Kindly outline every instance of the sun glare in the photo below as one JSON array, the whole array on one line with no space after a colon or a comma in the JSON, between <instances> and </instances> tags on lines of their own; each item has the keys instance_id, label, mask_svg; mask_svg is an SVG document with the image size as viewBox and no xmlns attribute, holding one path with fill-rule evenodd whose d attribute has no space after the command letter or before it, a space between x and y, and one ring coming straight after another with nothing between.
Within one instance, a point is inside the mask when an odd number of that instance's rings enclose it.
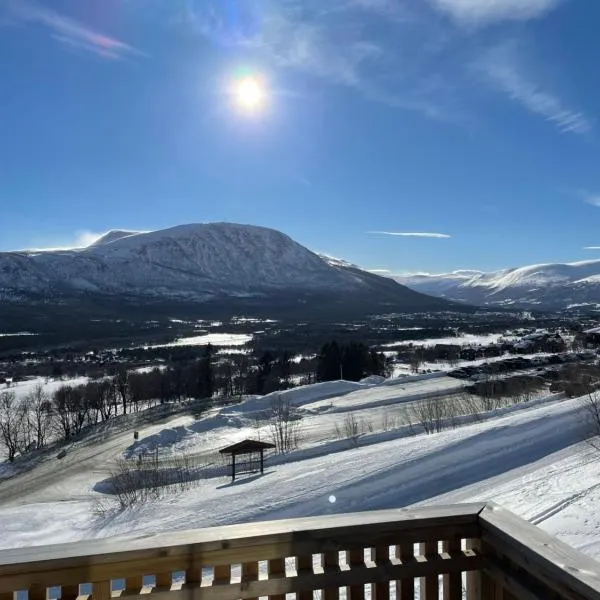
<instances>
[{"instance_id":1,"label":"sun glare","mask_svg":"<svg viewBox=\"0 0 600 600\"><path fill-rule=\"evenodd\" d=\"M258 110L264 104L265 96L265 90L259 81L254 77L246 77L237 82L235 90L235 100L237 105L243 110L252 112Z\"/></svg>"}]
</instances>

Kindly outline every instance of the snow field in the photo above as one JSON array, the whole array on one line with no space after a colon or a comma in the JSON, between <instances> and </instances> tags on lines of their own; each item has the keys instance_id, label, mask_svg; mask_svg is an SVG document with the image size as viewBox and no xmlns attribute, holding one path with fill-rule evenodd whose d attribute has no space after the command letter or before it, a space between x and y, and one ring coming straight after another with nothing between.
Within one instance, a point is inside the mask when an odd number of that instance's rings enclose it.
<instances>
[{"instance_id":1,"label":"snow field","mask_svg":"<svg viewBox=\"0 0 600 600\"><path fill-rule=\"evenodd\" d=\"M257 436L252 416L268 406L272 398L255 396L238 405L210 412L198 420L186 415L141 428L137 447L129 431L79 449L62 466L52 462L37 476L33 471L26 480L28 493L5 501L0 509L1 548L130 534L142 534L257 520L320 515L423 504L495 500L594 557L600 557L600 517L595 516L600 495L600 478L595 451L582 440L587 432L581 401L553 396L498 411L484 422L468 424L433 435L409 435L401 429L365 434L356 448L344 440L334 440L332 434L336 422L350 412L375 422L388 412L425 397L457 393L463 382L442 375L422 379L410 378L384 384L335 382L283 392L304 412L305 442L299 451L268 461L265 475L243 477L233 485L227 477L202 480L196 488L184 493L103 517L94 514L95 484L106 477L111 462L124 452L132 456L142 446L158 445L162 456L174 451L208 453L239 439ZM3 486L21 480L17 478L0 484L0 500ZM83 464L83 472L74 468Z\"/></svg>"}]
</instances>

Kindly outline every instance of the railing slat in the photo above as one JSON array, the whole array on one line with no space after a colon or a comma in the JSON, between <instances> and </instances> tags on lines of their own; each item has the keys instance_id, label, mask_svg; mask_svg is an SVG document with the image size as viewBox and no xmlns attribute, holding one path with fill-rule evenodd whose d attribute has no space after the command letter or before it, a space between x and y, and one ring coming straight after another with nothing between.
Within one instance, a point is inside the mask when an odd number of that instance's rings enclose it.
<instances>
[{"instance_id":1,"label":"railing slat","mask_svg":"<svg viewBox=\"0 0 600 600\"><path fill-rule=\"evenodd\" d=\"M327 552L322 555L322 567L324 572L335 573L339 573L339 551L330 551L332 552ZM340 594L340 587L330 587L323 590L323 600L339 600Z\"/></svg>"},{"instance_id":2,"label":"railing slat","mask_svg":"<svg viewBox=\"0 0 600 600\"><path fill-rule=\"evenodd\" d=\"M390 580L380 582L376 582L373 586L372 595L371 594L372 600L390 600ZM371 551L372 560L378 565L389 565L390 561L390 547L386 545L384 546L378 546Z\"/></svg>"},{"instance_id":3,"label":"railing slat","mask_svg":"<svg viewBox=\"0 0 600 600\"><path fill-rule=\"evenodd\" d=\"M63 585L61 587L60 596L61 600L75 600L79 595L79 585Z\"/></svg>"},{"instance_id":4,"label":"railing slat","mask_svg":"<svg viewBox=\"0 0 600 600\"><path fill-rule=\"evenodd\" d=\"M252 582L258 581L259 567L258 562L252 561L254 562L244 563L242 565L242 570L241 577L242 589L246 589ZM250 600L257 600L255 597Z\"/></svg>"},{"instance_id":5,"label":"railing slat","mask_svg":"<svg viewBox=\"0 0 600 600\"><path fill-rule=\"evenodd\" d=\"M168 591L172 588L172 571L167 571L169 572L164 572L156 573L155 577L156 579L155 583L155 587L159 590L163 590Z\"/></svg>"},{"instance_id":6,"label":"railing slat","mask_svg":"<svg viewBox=\"0 0 600 600\"><path fill-rule=\"evenodd\" d=\"M44 586L32 585L28 590L28 600L47 600L48 596L48 589Z\"/></svg>"},{"instance_id":7,"label":"railing slat","mask_svg":"<svg viewBox=\"0 0 600 600\"><path fill-rule=\"evenodd\" d=\"M298 578L306 576L312 575L314 571L312 554L310 555L305 555L296 557L296 564L297 576ZM297 600L313 600L313 591L312 590L301 590L296 593Z\"/></svg>"},{"instance_id":8,"label":"railing slat","mask_svg":"<svg viewBox=\"0 0 600 600\"><path fill-rule=\"evenodd\" d=\"M443 600L462 600L462 573L448 573L443 576ZM442 547L443 552L452 557L455 553L460 553L461 549L461 540L459 539L444 541Z\"/></svg>"},{"instance_id":9,"label":"railing slat","mask_svg":"<svg viewBox=\"0 0 600 600\"><path fill-rule=\"evenodd\" d=\"M269 579L273 579L278 578L285 577L286 573L286 569L285 558L279 558L268 561L268 573ZM275 595L269 596L270 600L285 600L285 594Z\"/></svg>"},{"instance_id":10,"label":"railing slat","mask_svg":"<svg viewBox=\"0 0 600 600\"><path fill-rule=\"evenodd\" d=\"M348 554L348 562L351 571L357 567L365 567L364 549L350 551ZM349 587L348 600L364 600L365 594L364 584L358 584Z\"/></svg>"},{"instance_id":11,"label":"railing slat","mask_svg":"<svg viewBox=\"0 0 600 600\"><path fill-rule=\"evenodd\" d=\"M110 600L111 596L111 582L109 579L108 581L94 582L92 585L92 600Z\"/></svg>"},{"instance_id":12,"label":"railing slat","mask_svg":"<svg viewBox=\"0 0 600 600\"><path fill-rule=\"evenodd\" d=\"M397 600L414 600L415 593L414 588L414 578L407 577L397 581L397 585L396 596ZM411 543L403 543L396 547L396 554L403 564L407 564L414 561L414 545Z\"/></svg>"},{"instance_id":13,"label":"railing slat","mask_svg":"<svg viewBox=\"0 0 600 600\"><path fill-rule=\"evenodd\" d=\"M466 600L482 600L482 588L481 571L472 571L466 574ZM480 555L481 553L481 540L470 538L466 540L466 548Z\"/></svg>"},{"instance_id":14,"label":"railing slat","mask_svg":"<svg viewBox=\"0 0 600 600\"><path fill-rule=\"evenodd\" d=\"M439 575L436 573L421 579L420 584L420 600L439 600ZM428 562L433 559L439 556L438 543L437 541L430 541L420 544L420 553Z\"/></svg>"},{"instance_id":15,"label":"railing slat","mask_svg":"<svg viewBox=\"0 0 600 600\"><path fill-rule=\"evenodd\" d=\"M213 586L228 585L231 583L231 565L218 565L214 567L214 571Z\"/></svg>"}]
</instances>

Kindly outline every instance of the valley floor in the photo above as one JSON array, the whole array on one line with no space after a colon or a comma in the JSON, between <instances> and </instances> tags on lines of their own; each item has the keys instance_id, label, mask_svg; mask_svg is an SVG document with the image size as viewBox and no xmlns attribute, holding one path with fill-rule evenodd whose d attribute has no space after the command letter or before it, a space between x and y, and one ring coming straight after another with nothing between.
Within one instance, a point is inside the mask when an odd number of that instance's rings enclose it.
<instances>
[{"instance_id":1,"label":"valley floor","mask_svg":"<svg viewBox=\"0 0 600 600\"><path fill-rule=\"evenodd\" d=\"M267 400L255 397L237 406L215 411L196 421L188 415L175 417L140 428L140 443L133 445L131 431L119 433L72 450L64 462L50 459L28 473L0 483L0 548L55 543L125 534L135 535L232 523L430 504L488 500L496 501L594 557L600 558L600 520L596 508L600 500L600 455L584 439L587 429L580 400L547 399L506 409L480 423L470 424L433 435L408 435L400 430L365 435L359 448L333 438L332 427L350 409L377 420L389 409L414 400L420 394L454 393L461 382L442 376L396 384L365 385L340 383L293 390L295 401L304 410L307 433L305 448L269 464L263 476L250 476L231 483L227 477L206 479L187 492L126 510L120 514L100 515L95 511L100 493L93 489L108 475L116 457L124 452L133 455L143 445L161 445L161 456L174 447L205 454L243 437L253 437L252 416Z\"/></svg>"}]
</instances>

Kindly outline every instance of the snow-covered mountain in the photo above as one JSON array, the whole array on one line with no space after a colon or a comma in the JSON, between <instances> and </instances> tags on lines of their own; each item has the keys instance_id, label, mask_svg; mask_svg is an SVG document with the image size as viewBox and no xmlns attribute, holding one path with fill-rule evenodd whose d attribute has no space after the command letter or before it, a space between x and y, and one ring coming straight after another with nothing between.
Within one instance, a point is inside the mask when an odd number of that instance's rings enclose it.
<instances>
[{"instance_id":1,"label":"snow-covered mountain","mask_svg":"<svg viewBox=\"0 0 600 600\"><path fill-rule=\"evenodd\" d=\"M420 292L478 305L515 306L530 308L565 308L579 305L600 304L600 260L590 260L581 262L540 264L486 273L475 271L459 271L443 274L418 274L394 278L400 283Z\"/></svg>"},{"instance_id":2,"label":"snow-covered mountain","mask_svg":"<svg viewBox=\"0 0 600 600\"><path fill-rule=\"evenodd\" d=\"M387 304L394 310L431 310L452 307L447 302L419 294L393 281L364 272L350 265L335 264L322 258L278 231L261 227L224 223L184 225L152 232L111 231L86 248L58 251L0 252L0 297L47 304L52 302L67 303L93 298L131 298L153 300L177 300L189 302L231 301L237 298L279 298L286 294L291 302L306 302L308 297L319 297L321 301L369 301L374 306Z\"/></svg>"}]
</instances>

